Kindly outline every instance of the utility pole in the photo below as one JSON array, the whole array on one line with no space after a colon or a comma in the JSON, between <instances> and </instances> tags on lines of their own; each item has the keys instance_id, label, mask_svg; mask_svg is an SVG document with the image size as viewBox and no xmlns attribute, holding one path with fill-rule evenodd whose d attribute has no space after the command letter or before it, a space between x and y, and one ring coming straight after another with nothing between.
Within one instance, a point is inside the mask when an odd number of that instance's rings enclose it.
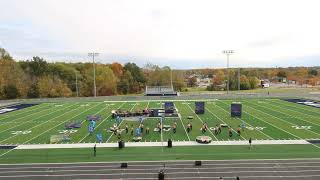
<instances>
[{"instance_id":1,"label":"utility pole","mask_svg":"<svg viewBox=\"0 0 320 180\"><path fill-rule=\"evenodd\" d=\"M234 51L232 50L224 50L223 53L224 54L228 55L227 56L227 94L229 94L229 55L234 53Z\"/></svg>"},{"instance_id":2,"label":"utility pole","mask_svg":"<svg viewBox=\"0 0 320 180\"><path fill-rule=\"evenodd\" d=\"M172 69L170 67L170 71L171 75L170 73L171 86L172 90L174 90L173 85L172 73Z\"/></svg>"},{"instance_id":3,"label":"utility pole","mask_svg":"<svg viewBox=\"0 0 320 180\"><path fill-rule=\"evenodd\" d=\"M238 69L238 91L240 91L240 66Z\"/></svg>"},{"instance_id":4,"label":"utility pole","mask_svg":"<svg viewBox=\"0 0 320 180\"><path fill-rule=\"evenodd\" d=\"M76 83L76 89L77 97L79 97L79 93L78 84L77 75L77 71L75 71Z\"/></svg>"},{"instance_id":5,"label":"utility pole","mask_svg":"<svg viewBox=\"0 0 320 180\"><path fill-rule=\"evenodd\" d=\"M95 75L96 77L95 70L95 56L98 56L99 54L100 53L91 52L93 53L88 53L88 56L91 57L92 57L93 63L93 72L94 86L94 97L96 97L96 80Z\"/></svg>"}]
</instances>

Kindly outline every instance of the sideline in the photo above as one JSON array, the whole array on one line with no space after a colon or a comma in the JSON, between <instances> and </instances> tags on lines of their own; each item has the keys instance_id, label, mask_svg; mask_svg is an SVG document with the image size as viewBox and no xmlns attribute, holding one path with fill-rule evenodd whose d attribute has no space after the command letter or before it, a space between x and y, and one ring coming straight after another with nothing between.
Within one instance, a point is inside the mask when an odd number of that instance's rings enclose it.
<instances>
[{"instance_id":1,"label":"sideline","mask_svg":"<svg viewBox=\"0 0 320 180\"><path fill-rule=\"evenodd\" d=\"M118 147L118 143L74 143L76 144L33 144L19 145L15 148L13 149L53 149L74 148L90 148L94 146L96 144L96 147ZM214 141L208 144L201 144L194 141L173 141L173 146L202 146L223 145L248 145L248 141L241 140L239 141ZM253 140L253 145L271 145L299 144L308 144L312 145L312 143L311 143L306 140ZM162 142L126 142L126 147L160 147L162 146ZM166 142L164 145L166 146Z\"/></svg>"}]
</instances>

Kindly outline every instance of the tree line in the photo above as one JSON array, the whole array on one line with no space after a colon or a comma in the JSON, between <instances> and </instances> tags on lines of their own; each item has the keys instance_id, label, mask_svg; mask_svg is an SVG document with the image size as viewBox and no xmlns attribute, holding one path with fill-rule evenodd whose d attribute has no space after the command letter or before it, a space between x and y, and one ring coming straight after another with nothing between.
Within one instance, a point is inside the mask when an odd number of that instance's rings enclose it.
<instances>
[{"instance_id":1,"label":"tree line","mask_svg":"<svg viewBox=\"0 0 320 180\"><path fill-rule=\"evenodd\" d=\"M51 63L40 57L36 56L31 59L24 61L15 61L5 49L0 48L0 99L29 98L62 97L81 96L86 97L93 96L93 63L69 63L61 62ZM167 86L172 84L176 91L184 91L189 87L197 86L195 77L189 75L196 74L202 77L207 77L212 80L211 84L207 88L207 90L226 90L226 84L227 74L225 69L202 69L180 70L173 70L168 66L161 67L148 63L144 67L140 67L134 63L130 62L125 64L115 62L110 64L104 64L98 63L95 65L96 73L96 79L97 95L102 96L132 94L138 94L144 92L145 86ZM271 81L278 81L282 78L302 84L307 83L311 85L316 85L320 80L320 74L319 67L308 68L302 67L296 67L292 68L241 68L240 84L241 90L253 89L257 88L261 79L268 79ZM238 69L230 69L229 72L230 79L229 84L230 90L234 90L238 89Z\"/></svg>"},{"instance_id":2,"label":"tree line","mask_svg":"<svg viewBox=\"0 0 320 180\"><path fill-rule=\"evenodd\" d=\"M93 63L67 63L61 62L51 63L42 58L37 56L25 61L15 61L5 49L0 48L0 99L28 98L61 97L81 96L88 97L94 95L93 86ZM95 64L97 96L102 96L143 93L146 85L170 85L171 70L169 66L164 67L160 67L156 65L148 64L143 68L135 64L130 62L123 65L119 63L115 62L111 64ZM183 75L177 71L172 71L173 86L180 92L184 86Z\"/></svg>"}]
</instances>

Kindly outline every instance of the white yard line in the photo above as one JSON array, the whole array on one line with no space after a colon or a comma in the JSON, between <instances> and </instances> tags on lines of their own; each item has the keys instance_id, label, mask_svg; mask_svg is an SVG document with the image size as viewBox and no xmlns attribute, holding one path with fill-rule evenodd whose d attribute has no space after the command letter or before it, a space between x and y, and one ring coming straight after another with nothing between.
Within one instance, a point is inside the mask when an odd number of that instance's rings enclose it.
<instances>
[{"instance_id":1,"label":"white yard line","mask_svg":"<svg viewBox=\"0 0 320 180\"><path fill-rule=\"evenodd\" d=\"M108 116L99 123L95 128L96 129L97 128L102 124L103 124L104 121L108 119L111 115L111 114ZM82 141L86 138L91 134L86 134L78 143L82 142ZM117 109L121 108L125 103L122 103Z\"/></svg>"},{"instance_id":2,"label":"white yard line","mask_svg":"<svg viewBox=\"0 0 320 180\"><path fill-rule=\"evenodd\" d=\"M111 135L109 137L106 142L110 142L109 141L112 137L114 134L115 133L111 133ZM130 113L132 111L137 104L136 102L130 110ZM118 126L118 129L124 121L123 119Z\"/></svg>"},{"instance_id":3,"label":"white yard line","mask_svg":"<svg viewBox=\"0 0 320 180\"><path fill-rule=\"evenodd\" d=\"M17 127L25 124L30 122L34 122L34 120L38 119L45 116L52 114L58 111L64 110L64 109L72 106L75 104L71 104L71 105L66 107L60 108L59 107L56 111L55 109L54 111L47 114L42 115L37 117L33 119L31 119L27 121L22 122L22 123L17 122L18 125L14 126L11 127L7 129L0 132L0 134L9 130L13 129ZM5 124L0 124L3 125ZM25 117L27 117L26 115Z\"/></svg>"},{"instance_id":4,"label":"white yard line","mask_svg":"<svg viewBox=\"0 0 320 180\"><path fill-rule=\"evenodd\" d=\"M180 120L185 132L187 136L189 141L191 140L188 134L186 129L182 120L182 118L178 110L175 105L174 103L174 106L178 114L178 116Z\"/></svg>"},{"instance_id":5,"label":"white yard line","mask_svg":"<svg viewBox=\"0 0 320 180\"><path fill-rule=\"evenodd\" d=\"M213 113L207 108L205 109L208 111L222 122L225 124L228 124L224 121L219 117ZM243 139L245 140L247 139L242 136L239 136ZM232 128L231 127L232 131L235 131L233 132L238 133Z\"/></svg>"},{"instance_id":6,"label":"white yard line","mask_svg":"<svg viewBox=\"0 0 320 180\"><path fill-rule=\"evenodd\" d=\"M0 157L1 157L14 150L15 149L11 149L1 154Z\"/></svg>"},{"instance_id":7,"label":"white yard line","mask_svg":"<svg viewBox=\"0 0 320 180\"><path fill-rule=\"evenodd\" d=\"M187 136L189 141L191 141L191 140L187 131L186 128L185 128L183 123L182 120L180 113L178 113L178 116L180 120L185 133L186 133ZM177 109L177 108L176 107L176 109Z\"/></svg>"},{"instance_id":8,"label":"white yard line","mask_svg":"<svg viewBox=\"0 0 320 180\"><path fill-rule=\"evenodd\" d=\"M25 130L26 131L32 130L33 129L48 122L61 116L69 112L71 112L79 108L80 107L74 109L74 110L66 112L58 116L48 119L48 120L41 123L37 125ZM20 134L16 134L16 135L11 136L1 141L0 142L1 143L8 140L9 139L10 139ZM70 104L72 105L68 106L68 108L72 106L74 106L74 104Z\"/></svg>"},{"instance_id":9,"label":"white yard line","mask_svg":"<svg viewBox=\"0 0 320 180\"><path fill-rule=\"evenodd\" d=\"M266 123L267 123L272 126L277 128L278 129L279 129L295 137L299 139L304 139L287 131L279 127L272 124L257 117L253 115L251 115L257 118L257 119L261 119L260 120L265 122ZM313 145L315 147L319 148L320 150L320 147L314 144L310 144ZM249 106L246 107L253 109L253 110L257 110ZM261 112L263 111L258 110Z\"/></svg>"},{"instance_id":10,"label":"white yard line","mask_svg":"<svg viewBox=\"0 0 320 180\"><path fill-rule=\"evenodd\" d=\"M47 132L48 132L53 129L70 120L71 119L73 119L75 117L79 116L79 115L84 113L104 103L100 103L96 105L91 107L92 108L89 108L79 114L74 115L76 116L71 116L73 117L66 119L68 120L63 121L55 126L49 129L48 129L45 131L30 139L24 142L23 144L25 144L42 135ZM74 110L68 112L71 112L79 108L80 107L81 107L80 105L79 107L74 109Z\"/></svg>"},{"instance_id":11,"label":"white yard line","mask_svg":"<svg viewBox=\"0 0 320 180\"><path fill-rule=\"evenodd\" d=\"M301 109L299 105L301 105L296 103L298 106L291 105L291 102L284 101L287 102L283 104L283 103L276 101L267 101L267 103L277 104L277 105L282 107L285 106L292 108L301 110L306 112L317 113L317 112L307 110L309 109L304 108L304 110L302 107ZM312 118L318 118L320 115L317 116L309 114L303 113L299 111L295 111L291 109L287 108L289 110L299 113L303 115L306 115ZM302 106L306 106L304 105L302 105Z\"/></svg>"},{"instance_id":12,"label":"white yard line","mask_svg":"<svg viewBox=\"0 0 320 180\"><path fill-rule=\"evenodd\" d=\"M283 109L297 113L301 114L305 116L309 116L311 115L300 113L302 112L295 111L291 109L287 108L285 109L284 107L280 106L274 105L274 103L270 104L272 103L267 102L268 105L274 107ZM298 117L292 115L288 113L284 112L276 111L278 112L294 118L299 119L306 122L310 123L317 126L320 126L320 124L315 123L308 121L304 119L302 119ZM312 118L317 118L313 116L312 116Z\"/></svg>"},{"instance_id":13,"label":"white yard line","mask_svg":"<svg viewBox=\"0 0 320 180\"><path fill-rule=\"evenodd\" d=\"M265 114L266 114L280 120L281 121L285 123L286 123L293 125L297 125L290 122L278 117L268 113L262 111L258 109L255 110L257 110L264 113ZM270 110L270 108L264 107L258 104L246 101L247 103L255 105L260 107L265 108ZM308 129L305 130L315 134L320 135L319 133L312 131ZM278 112L278 111L271 109L272 110Z\"/></svg>"},{"instance_id":14,"label":"white yard line","mask_svg":"<svg viewBox=\"0 0 320 180\"><path fill-rule=\"evenodd\" d=\"M272 137L266 134L260 130L257 130L266 136L271 139L274 139ZM223 108L217 105L214 105L222 109L228 113L230 112L227 111ZM252 125L247 122L246 123L252 127L254 127ZM219 101L222 103L226 105L228 105L222 101ZM245 122L244 119L243 121ZM247 112L247 114L248 114L248 113ZM250 115L250 114L249 113L249 115Z\"/></svg>"},{"instance_id":15,"label":"white yard line","mask_svg":"<svg viewBox=\"0 0 320 180\"><path fill-rule=\"evenodd\" d=\"M250 114L252 116L256 118L256 119L260 119L259 120L264 122L278 129L291 135L299 139L304 139L291 133L290 132L283 129L277 126L272 124L273 123L269 123L269 122L262 119L252 114ZM252 108L250 109L257 110L249 106L246 107L248 108ZM245 111L243 112L245 112L249 114L249 113Z\"/></svg>"},{"instance_id":16,"label":"white yard line","mask_svg":"<svg viewBox=\"0 0 320 180\"><path fill-rule=\"evenodd\" d=\"M148 101L147 106L148 109L149 107L150 101Z\"/></svg>"},{"instance_id":17,"label":"white yard line","mask_svg":"<svg viewBox=\"0 0 320 180\"><path fill-rule=\"evenodd\" d=\"M190 108L191 112L193 112L199 119L202 123L204 123L200 117L199 118L198 114L196 114L192 108L191 108L189 104L186 105ZM214 138L218 141L218 138L214 135L210 129L208 131L211 133Z\"/></svg>"},{"instance_id":18,"label":"white yard line","mask_svg":"<svg viewBox=\"0 0 320 180\"><path fill-rule=\"evenodd\" d=\"M34 112L35 113L32 113L22 117L14 119L15 120L8 121L2 124L3 125L12 121L14 121L28 117L34 115L38 113L41 113L45 111L49 110L51 109L45 108L43 110ZM0 120L1 122L3 119ZM11 117L6 117L9 118ZM4 119L6 119L5 117Z\"/></svg>"},{"instance_id":19,"label":"white yard line","mask_svg":"<svg viewBox=\"0 0 320 180\"><path fill-rule=\"evenodd\" d=\"M317 111L312 111L320 108L318 108L312 109L312 110L305 107L304 106L310 107L311 108L315 108L313 107L301 104L290 102L286 101L284 102L288 102L284 105L296 108L301 110L306 111L313 113L319 114L320 117L320 113ZM282 105L283 104L277 101L273 101L273 100L270 102L275 102ZM311 116L313 116L312 114Z\"/></svg>"}]
</instances>

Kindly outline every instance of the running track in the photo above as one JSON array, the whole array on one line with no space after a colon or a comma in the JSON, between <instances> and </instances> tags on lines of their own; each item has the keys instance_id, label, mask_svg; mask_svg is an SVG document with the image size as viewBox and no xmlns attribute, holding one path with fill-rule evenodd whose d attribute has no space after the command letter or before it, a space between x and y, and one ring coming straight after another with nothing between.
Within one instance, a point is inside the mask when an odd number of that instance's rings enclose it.
<instances>
[{"instance_id":1,"label":"running track","mask_svg":"<svg viewBox=\"0 0 320 180\"><path fill-rule=\"evenodd\" d=\"M97 163L84 163L56 164L20 164L10 165L0 164L0 179L34 179L38 180L43 179L49 180L54 179L157 179L157 173L164 168L165 163L165 179L219 179L219 177L223 177L223 179L237 179L234 177L239 176L241 180L246 179L272 180L283 179L295 179L293 180L309 179L313 180L320 179L320 159L296 159L294 160L233 160L229 161L225 160L217 161L202 161L202 166L194 166L194 161L174 161L164 162L128 162L128 168L120 168L120 163L105 163L101 162Z\"/></svg>"}]
</instances>

